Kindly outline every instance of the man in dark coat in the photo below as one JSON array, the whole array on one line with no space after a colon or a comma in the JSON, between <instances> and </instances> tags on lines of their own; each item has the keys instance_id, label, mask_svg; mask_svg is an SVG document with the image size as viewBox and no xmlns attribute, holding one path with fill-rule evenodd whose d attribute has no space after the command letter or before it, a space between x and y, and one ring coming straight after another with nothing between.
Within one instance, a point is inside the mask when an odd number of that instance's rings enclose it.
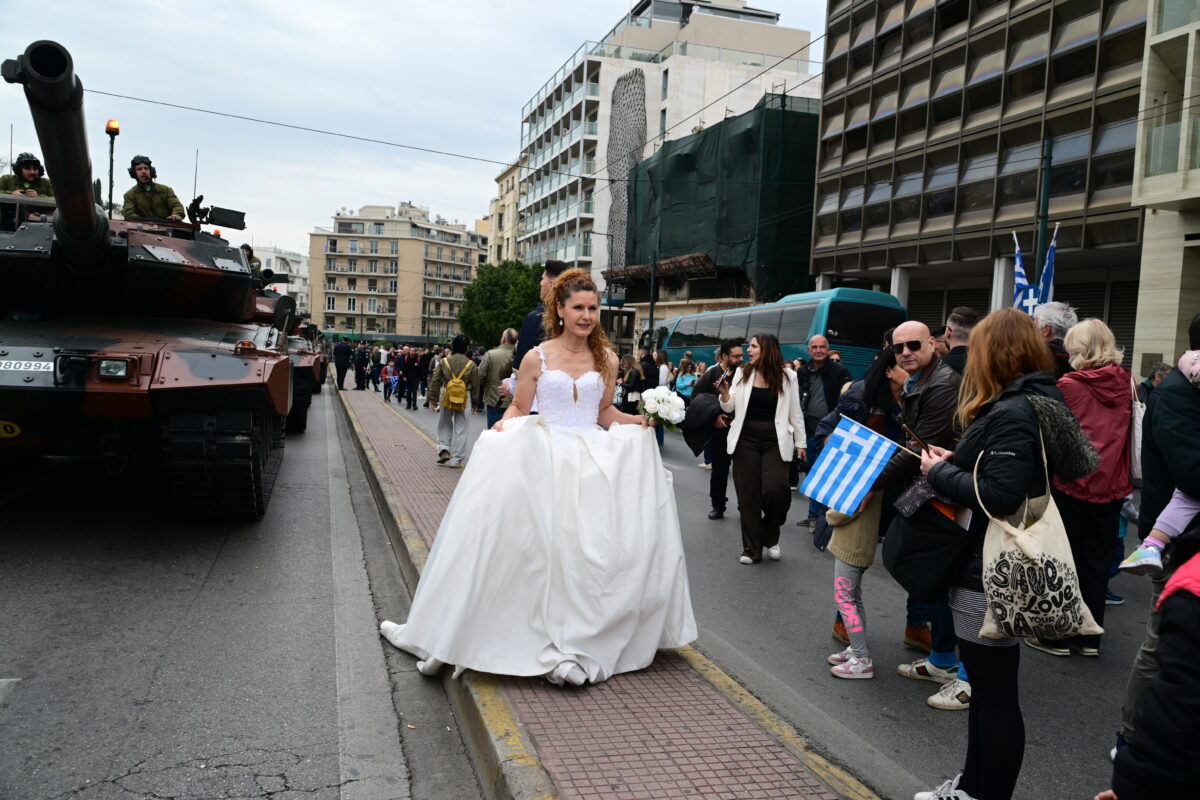
<instances>
[{"instance_id":1,"label":"man in dark coat","mask_svg":"<svg viewBox=\"0 0 1200 800\"><path fill-rule=\"evenodd\" d=\"M411 410L416 410L418 394L421 382L424 375L421 358L410 348L406 348L403 364L403 370L404 396L406 400L406 407Z\"/></svg>"},{"instance_id":2,"label":"man in dark coat","mask_svg":"<svg viewBox=\"0 0 1200 800\"><path fill-rule=\"evenodd\" d=\"M967 360L969 335L981 318L980 314L971 307L961 306L953 309L947 319L945 332L946 342L949 347L948 353L942 357L942 361L948 365L961 376Z\"/></svg>"},{"instance_id":3,"label":"man in dark coat","mask_svg":"<svg viewBox=\"0 0 1200 800\"><path fill-rule=\"evenodd\" d=\"M1063 344L1063 340L1068 330L1079 322L1075 308L1064 302L1050 302L1038 305L1034 312L1034 319L1054 358L1056 378L1060 378L1066 373L1074 370L1069 363L1069 357Z\"/></svg>"},{"instance_id":4,"label":"man in dark coat","mask_svg":"<svg viewBox=\"0 0 1200 800\"><path fill-rule=\"evenodd\" d=\"M1193 497L1200 497L1200 396L1200 392L1179 369L1173 369L1150 396L1142 424L1142 459L1143 485L1138 526L1140 535L1144 538L1177 489ZM1152 609L1147 626L1147 635L1136 656L1130 671L1122 710L1123 725L1117 748L1134 736L1134 714L1143 691L1158 670L1157 648L1161 616L1157 603L1164 587L1164 579L1152 579ZM1196 315L1189 328L1190 349L1200 349L1200 315Z\"/></svg>"},{"instance_id":5,"label":"man in dark coat","mask_svg":"<svg viewBox=\"0 0 1200 800\"><path fill-rule=\"evenodd\" d=\"M540 284L540 295L542 302L524 318L518 336L518 342L515 348L513 366L514 373L519 371L521 362L526 354L543 341L542 319L545 308L544 304L548 296L554 280L569 268L565 261L549 260L544 263Z\"/></svg>"},{"instance_id":6,"label":"man in dark coat","mask_svg":"<svg viewBox=\"0 0 1200 800\"><path fill-rule=\"evenodd\" d=\"M346 373L350 367L353 354L353 349L345 340L340 340L333 345L333 357L336 374L336 382L338 390L344 390L344 382Z\"/></svg>"},{"instance_id":7,"label":"man in dark coat","mask_svg":"<svg viewBox=\"0 0 1200 800\"><path fill-rule=\"evenodd\" d=\"M727 451L729 426L732 414L719 414L716 418L712 437L709 443L711 457L710 496L712 506L707 518L714 520L723 518L727 504L727 492L731 458ZM727 386L731 384L735 369L741 365L743 357L742 341L727 340L721 343L717 353L718 362L707 370L698 380L693 393L693 400L704 394L720 395L722 385ZM652 373L657 379L657 366L651 366Z\"/></svg>"},{"instance_id":8,"label":"man in dark coat","mask_svg":"<svg viewBox=\"0 0 1200 800\"><path fill-rule=\"evenodd\" d=\"M360 341L355 350L352 357L352 362L355 372L355 390L366 390L369 365L369 353L364 343Z\"/></svg>"},{"instance_id":9,"label":"man in dark coat","mask_svg":"<svg viewBox=\"0 0 1200 800\"><path fill-rule=\"evenodd\" d=\"M813 453L815 432L822 418L836 407L838 399L843 389L852 379L848 371L839 363L829 359L830 346L826 337L818 334L810 337L808 344L810 359L801 369L797 377L800 405L804 417L806 436L806 453ZM822 510L820 504L810 500L806 523L811 525ZM800 464L794 459L790 466L790 479L792 487L798 485Z\"/></svg>"}]
</instances>

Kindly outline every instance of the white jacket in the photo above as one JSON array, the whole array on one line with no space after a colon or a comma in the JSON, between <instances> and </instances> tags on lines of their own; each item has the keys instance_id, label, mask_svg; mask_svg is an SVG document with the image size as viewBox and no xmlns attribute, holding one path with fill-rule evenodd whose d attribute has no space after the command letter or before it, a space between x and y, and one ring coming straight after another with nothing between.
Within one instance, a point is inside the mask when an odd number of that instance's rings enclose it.
<instances>
[{"instance_id":1,"label":"white jacket","mask_svg":"<svg viewBox=\"0 0 1200 800\"><path fill-rule=\"evenodd\" d=\"M789 367L785 367L784 374L785 381L783 398L777 402L774 421L781 456L784 461L794 460L796 448L806 448L806 435L803 417L800 408L798 386L796 373ZM735 413L728 437L728 453L733 454L744 423L755 375L751 372L747 381L743 382L741 367L736 372L729 391L730 402L720 401L722 411Z\"/></svg>"}]
</instances>

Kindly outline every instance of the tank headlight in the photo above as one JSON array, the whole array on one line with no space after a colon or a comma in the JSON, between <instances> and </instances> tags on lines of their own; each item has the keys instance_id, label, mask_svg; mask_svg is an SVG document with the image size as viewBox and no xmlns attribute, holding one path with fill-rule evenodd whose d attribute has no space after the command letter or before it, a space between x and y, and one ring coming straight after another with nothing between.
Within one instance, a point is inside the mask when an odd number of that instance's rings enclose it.
<instances>
[{"instance_id":1,"label":"tank headlight","mask_svg":"<svg viewBox=\"0 0 1200 800\"><path fill-rule=\"evenodd\" d=\"M123 379L128 376L128 361L121 359L101 359L99 362L99 376L102 378L116 378Z\"/></svg>"}]
</instances>

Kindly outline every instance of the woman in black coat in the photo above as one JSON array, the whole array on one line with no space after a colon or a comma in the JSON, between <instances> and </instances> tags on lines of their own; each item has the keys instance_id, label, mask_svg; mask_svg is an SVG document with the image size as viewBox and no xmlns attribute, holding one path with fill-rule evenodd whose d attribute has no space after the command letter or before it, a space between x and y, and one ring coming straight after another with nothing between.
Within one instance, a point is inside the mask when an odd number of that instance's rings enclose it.
<instances>
[{"instance_id":1,"label":"woman in black coat","mask_svg":"<svg viewBox=\"0 0 1200 800\"><path fill-rule=\"evenodd\" d=\"M1031 318L1016 309L1006 309L989 314L972 332L955 421L965 431L954 453L934 446L923 453L921 469L934 489L954 503L973 510L967 534L972 539L970 556L951 590L950 600L960 656L970 673L972 690L964 771L934 792L916 794L916 800L1008 800L1012 795L1022 764L1025 735L1018 694L1019 639L982 639L979 634L987 608L982 582L982 549L989 518L979 506L974 483L989 513L999 519L1019 512L1028 499L1046 495L1048 485L1042 458L1043 438L1051 471L1070 480L1095 468L1096 454L1056 388L1051 357Z\"/></svg>"}]
</instances>

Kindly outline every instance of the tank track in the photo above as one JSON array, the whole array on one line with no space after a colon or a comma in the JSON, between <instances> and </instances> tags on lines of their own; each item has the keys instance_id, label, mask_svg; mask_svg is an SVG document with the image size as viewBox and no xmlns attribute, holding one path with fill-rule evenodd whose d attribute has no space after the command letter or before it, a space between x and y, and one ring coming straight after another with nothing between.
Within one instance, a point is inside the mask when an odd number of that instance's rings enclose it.
<instances>
[{"instance_id":1,"label":"tank track","mask_svg":"<svg viewBox=\"0 0 1200 800\"><path fill-rule=\"evenodd\" d=\"M307 372L293 371L293 391L292 408L287 417L286 428L287 433L301 433L305 431L307 426L307 416L312 397L313 383L310 376Z\"/></svg>"},{"instance_id":2,"label":"tank track","mask_svg":"<svg viewBox=\"0 0 1200 800\"><path fill-rule=\"evenodd\" d=\"M320 394L322 390L323 386L327 379L327 365L323 363L320 367L319 372L319 378L313 382L312 391L313 394Z\"/></svg>"},{"instance_id":3,"label":"tank track","mask_svg":"<svg viewBox=\"0 0 1200 800\"><path fill-rule=\"evenodd\" d=\"M283 451L283 418L261 413L243 412L226 412L215 414L180 414L169 417L163 429L164 452L167 472L174 499L179 509L199 516L256 521L264 515L281 463Z\"/></svg>"}]
</instances>

